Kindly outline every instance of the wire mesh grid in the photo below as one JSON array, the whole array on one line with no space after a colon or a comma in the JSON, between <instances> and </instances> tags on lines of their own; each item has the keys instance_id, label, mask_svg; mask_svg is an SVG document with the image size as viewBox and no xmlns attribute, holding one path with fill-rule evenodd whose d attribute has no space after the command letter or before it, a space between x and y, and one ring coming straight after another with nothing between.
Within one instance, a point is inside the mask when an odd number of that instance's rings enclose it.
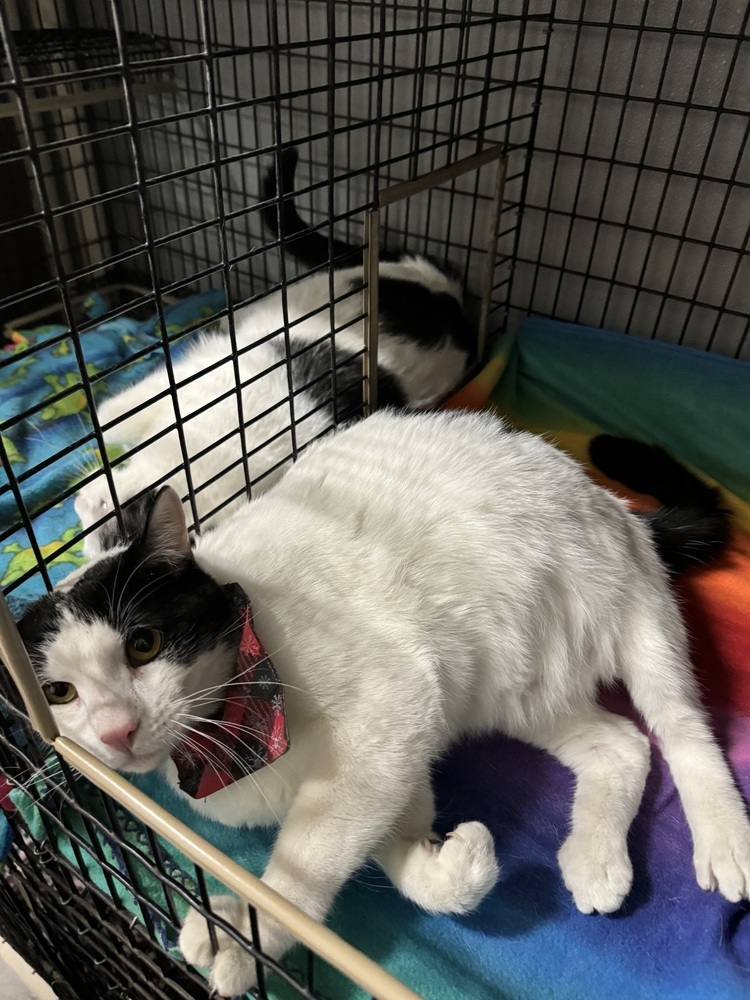
<instances>
[{"instance_id":1,"label":"wire mesh grid","mask_svg":"<svg viewBox=\"0 0 750 1000\"><path fill-rule=\"evenodd\" d=\"M743 357L747 349L747 158L747 8L742 4L565 0L396 0L341 2L190 0L7 3L1 8L4 58L0 91L0 152L5 194L0 197L0 236L7 265L0 279L0 317L16 347L0 359L0 387L32 377L22 366L56 351L73 356L75 376L50 383L43 400L2 410L0 453L8 481L0 485L0 546L16 560L1 582L16 607L80 563L81 538L71 500L90 474L77 468L82 453L96 453L111 490L121 456L109 455L96 409L110 378L163 355L171 375L165 395L175 408L168 432L185 433L169 359L176 339L197 323L222 322L234 344L241 310L279 291L290 356L288 293L306 272L284 254L284 241L263 227L263 176L288 148L300 155L293 195L300 212L327 240L332 261L335 238L362 248L362 220L379 190L501 143L509 158L489 316L491 332L512 328L528 313L598 325ZM16 694L6 685L0 747L3 773L26 788L30 807L10 814L16 837L0 887L6 905L3 932L66 995L198 997L207 993L205 979L173 957L180 899L206 909L201 866L176 875L163 846L145 826L129 838L120 808L35 742ZM432 255L458 272L476 306L484 268L484 217L493 198L492 177L478 172L392 207L383 217L382 243ZM153 342L100 369L88 360L87 343L105 323L149 323ZM43 433L46 414L79 414L80 432L30 463L22 444ZM254 422L242 413L239 371L235 366L236 434L246 493L254 487L246 456ZM170 308L213 289L219 293L202 315L175 329ZM310 952L292 974L296 995L317 996L316 961ZM61 503L75 526L51 543L44 525ZM289 459L297 456L294 384L278 405L288 414ZM337 411L337 367L331 364L331 425L349 415ZM198 530L201 518L187 462L186 485ZM124 517L113 490L114 517ZM37 339L40 324L56 324Z\"/></svg>"},{"instance_id":2,"label":"wire mesh grid","mask_svg":"<svg viewBox=\"0 0 750 1000\"><path fill-rule=\"evenodd\" d=\"M750 180L748 77L748 5L674 0L661 4L562 0L557 4L532 163L523 203L524 221L516 259L512 301L517 314L533 313L644 336L748 359L748 187Z\"/></svg>"},{"instance_id":3,"label":"wire mesh grid","mask_svg":"<svg viewBox=\"0 0 750 1000\"><path fill-rule=\"evenodd\" d=\"M545 48L542 15L500 13L486 9L351 5L255 6L250 21L217 25L215 6L178 6L179 38L167 38L171 49L185 54L143 59L138 28L167 31L167 9L93 5L76 16L98 39L106 28L87 26L103 18L113 37L119 32L123 66L130 66L127 40L138 39L138 73L168 64L172 74L184 73L175 91L134 98L128 70L122 73L122 100L96 105L76 135L57 138L65 130L58 122L38 122L28 111L23 120L25 150L11 150L5 157L36 171L29 192L37 210L5 225L8 236L44 225L55 275L5 297L0 307L30 314L51 295L59 302L60 334L26 346L26 357L64 345L86 363L80 337L108 320L137 317L152 309L161 338L149 351L164 350L169 368L170 349L164 310L177 296L219 285L228 303L212 317L225 320L233 338L235 311L281 286L285 313L287 268L277 240L269 240L261 227L262 197L259 178L282 145L298 149L313 184L301 177L296 194L301 205L309 195L312 218L334 217L344 237L361 246L361 215L372 201L375 176L383 186L446 163L496 140L519 152L527 141ZM478 205L492 199L492 178L478 174L391 210L385 218L384 243L394 240L443 258L462 271L470 290L478 284L484 253ZM90 403L111 376L142 361L150 352L146 349L103 371L87 371L80 386L73 382L15 417L17 424L34 419L51 405L73 405L71 397L83 392L93 427L68 448L68 454L90 442L103 454L102 437ZM61 148L97 149L97 194L81 202L79 189L50 190L42 164L47 153ZM58 223L76 213L102 210L87 266L70 269L70 252ZM100 278L115 286L122 301L94 317L81 317L81 303ZM501 324L508 274L496 284L490 317L494 330ZM29 75L16 53L19 95L48 76ZM520 179L521 159L515 158L507 181L510 195ZM27 467L16 471L21 486L42 470ZM511 216L500 242L510 246L515 224ZM65 74L75 83L88 78L87 68ZM352 65L361 65L362 79L347 79ZM318 83L321 67L330 66L326 83ZM111 254L102 254L101 237L110 241ZM291 457L297 456L291 417ZM509 260L507 252L499 259L497 274ZM416 46L423 62L413 69ZM249 44L224 41L226 33Z\"/></svg>"}]
</instances>

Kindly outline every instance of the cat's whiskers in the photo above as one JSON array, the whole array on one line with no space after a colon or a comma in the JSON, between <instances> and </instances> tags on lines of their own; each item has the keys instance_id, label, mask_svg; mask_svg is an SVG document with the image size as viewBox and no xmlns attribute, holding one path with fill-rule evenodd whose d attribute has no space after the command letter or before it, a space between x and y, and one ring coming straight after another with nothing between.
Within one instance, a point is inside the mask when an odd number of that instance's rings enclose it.
<instances>
[{"instance_id":1,"label":"cat's whiskers","mask_svg":"<svg viewBox=\"0 0 750 1000\"><path fill-rule=\"evenodd\" d=\"M79 482L84 479L92 472L102 467L93 453L88 459L83 457L80 450L86 448L86 443L80 445L78 450L68 455L67 459ZM30 420L26 422L30 430L29 439L33 440L35 438L46 448L50 447L52 436L45 433L46 428ZM91 426L86 424L80 413L76 415L81 426L82 437L91 435Z\"/></svg>"},{"instance_id":2,"label":"cat's whiskers","mask_svg":"<svg viewBox=\"0 0 750 1000\"><path fill-rule=\"evenodd\" d=\"M234 622L218 635L217 639L220 640L238 629L243 624L245 617L244 609L238 616Z\"/></svg>"},{"instance_id":3,"label":"cat's whiskers","mask_svg":"<svg viewBox=\"0 0 750 1000\"><path fill-rule=\"evenodd\" d=\"M216 692L233 687L250 688L267 683L263 681L257 681L237 680L219 684L212 688L203 690L176 700L174 706L178 709L186 709L190 708L198 710L211 706L217 701L225 699ZM304 692L303 688L278 681L279 686L285 689ZM199 717L205 720L205 715Z\"/></svg>"},{"instance_id":4,"label":"cat's whiskers","mask_svg":"<svg viewBox=\"0 0 750 1000\"><path fill-rule=\"evenodd\" d=\"M93 455L87 458L80 454L74 453L73 468L80 482L94 473L102 470L101 462Z\"/></svg>"},{"instance_id":5,"label":"cat's whiskers","mask_svg":"<svg viewBox=\"0 0 750 1000\"><path fill-rule=\"evenodd\" d=\"M62 777L61 769L57 771L50 771L43 774L38 772L34 774L24 782L18 782L12 779L16 789L26 796L32 799L32 789L36 789L37 793L41 793L40 783L44 782L45 790L52 791L64 784L64 781L59 782L55 780Z\"/></svg>"},{"instance_id":6,"label":"cat's whiskers","mask_svg":"<svg viewBox=\"0 0 750 1000\"><path fill-rule=\"evenodd\" d=\"M189 705L193 703L198 703L198 699L202 696L208 696L221 689L230 687L234 685L243 685L248 686L260 683L255 681L237 680L227 680L200 689L178 700L178 704L182 704ZM299 686L293 685L278 679L276 683L284 689L305 693L305 689ZM266 659L272 661L275 656L286 647L287 643L284 643L272 651L266 653ZM209 703L212 699L208 698Z\"/></svg>"},{"instance_id":7,"label":"cat's whiskers","mask_svg":"<svg viewBox=\"0 0 750 1000\"><path fill-rule=\"evenodd\" d=\"M208 719L183 713L175 718L188 718L201 723L209 723L217 726L225 731L261 761L261 755L243 740L236 736L235 730L244 732L259 739L263 738L264 734L247 726L231 723L226 723L222 720ZM216 737L211 734L203 732L188 725L190 731L198 733L211 740L229 752L229 748ZM282 775L274 771L277 776L289 790L289 784ZM265 767L273 767L269 762Z\"/></svg>"},{"instance_id":8,"label":"cat's whiskers","mask_svg":"<svg viewBox=\"0 0 750 1000\"><path fill-rule=\"evenodd\" d=\"M174 708L179 709L198 706L202 703L208 704L221 699L216 693L225 688L242 685L244 682L239 680L235 681L230 681L220 682L216 684L182 696L176 699L173 703Z\"/></svg>"},{"instance_id":9,"label":"cat's whiskers","mask_svg":"<svg viewBox=\"0 0 750 1000\"><path fill-rule=\"evenodd\" d=\"M257 684L262 682L239 679L232 680L230 679L197 690L181 697L178 702L180 704L189 704L204 696L209 697L222 689L237 686L248 686Z\"/></svg>"},{"instance_id":10,"label":"cat's whiskers","mask_svg":"<svg viewBox=\"0 0 750 1000\"><path fill-rule=\"evenodd\" d=\"M236 736L236 732L243 732L262 740L265 734L251 727L236 723L228 723L218 719L208 719L186 713L180 713L176 718L187 718L200 723L206 723L214 725L232 735L243 746L261 760L261 755L240 738ZM275 774L290 792L291 788L288 782L279 772L274 770ZM218 742L218 738L204 732L203 735ZM265 767L273 768L273 763L265 763Z\"/></svg>"},{"instance_id":11,"label":"cat's whiskers","mask_svg":"<svg viewBox=\"0 0 750 1000\"><path fill-rule=\"evenodd\" d=\"M115 622L119 624L121 619L120 618L122 600L128 585L133 576L141 567L145 561L145 556L133 569L126 580L121 590L119 595L115 618ZM128 603L126 610L129 609L132 599Z\"/></svg>"},{"instance_id":12,"label":"cat's whiskers","mask_svg":"<svg viewBox=\"0 0 750 1000\"><path fill-rule=\"evenodd\" d=\"M127 626L128 616L135 601L140 595L154 587L163 580L171 575L172 570L168 569L159 576L154 579L146 580L142 586L130 597L124 611L121 609L122 599L132 578L143 566L148 560L148 556L144 556L136 565L131 572L125 582L120 592L115 620L119 627Z\"/></svg>"},{"instance_id":13,"label":"cat's whiskers","mask_svg":"<svg viewBox=\"0 0 750 1000\"><path fill-rule=\"evenodd\" d=\"M130 597L124 609L118 612L117 622L119 627L126 629L130 621L131 612L134 608L135 602L143 595L147 596L150 591L164 579L170 575L169 570L157 578L145 581ZM134 571L129 577L122 589L121 596L125 591L129 582L133 575ZM136 570L142 565L140 563Z\"/></svg>"},{"instance_id":14,"label":"cat's whiskers","mask_svg":"<svg viewBox=\"0 0 750 1000\"><path fill-rule=\"evenodd\" d=\"M269 810L279 824L281 824L281 820L266 794L256 779L254 773L248 770L245 762L238 756L214 738L190 727L186 727L191 731L211 740L235 762L243 776L250 779L265 802ZM216 774L220 774L222 770L221 759L208 748L199 746L190 736L184 735L182 739L186 746L207 759ZM232 789L236 792L236 787L231 785L224 787Z\"/></svg>"},{"instance_id":15,"label":"cat's whiskers","mask_svg":"<svg viewBox=\"0 0 750 1000\"><path fill-rule=\"evenodd\" d=\"M380 893L388 891L395 892L395 888L393 884L385 873L377 869L364 871L358 871L351 877L351 881L359 885L366 887L370 892Z\"/></svg>"},{"instance_id":16,"label":"cat's whiskers","mask_svg":"<svg viewBox=\"0 0 750 1000\"><path fill-rule=\"evenodd\" d=\"M244 777L250 778L272 814L279 824L281 820L273 807L268 797L256 779L254 773L247 769L246 763L239 755L216 738L184 723L179 724L186 729L212 742L234 762ZM208 749L199 748L195 746L194 741L190 741L197 752L202 755L211 753ZM260 755L240 739L239 742L260 759ZM289 784L274 770L274 775L282 780L289 791ZM212 758L220 763L220 758L215 755L211 754ZM191 738L185 737L185 743Z\"/></svg>"},{"instance_id":17,"label":"cat's whiskers","mask_svg":"<svg viewBox=\"0 0 750 1000\"><path fill-rule=\"evenodd\" d=\"M106 444L104 454L99 453L98 447L93 450L90 459L84 459L79 456L79 470L82 474L81 478L84 479L89 476L94 472L104 472L105 466L109 466L110 462L106 452ZM84 434L91 435L93 430L92 424L85 421L79 412L77 415L82 430Z\"/></svg>"},{"instance_id":18,"label":"cat's whiskers","mask_svg":"<svg viewBox=\"0 0 750 1000\"><path fill-rule=\"evenodd\" d=\"M229 680L206 686L181 697L174 702L177 709L190 708L198 709L204 706L208 706L217 700L216 694L234 686L250 687L265 682L242 680ZM275 682L283 689L305 693L305 688L290 684L279 679ZM220 634L219 640L234 631L244 620L245 611L243 610L236 623L229 627L225 632ZM271 652L266 652L266 659L271 660L289 644L285 642Z\"/></svg>"},{"instance_id":19,"label":"cat's whiskers","mask_svg":"<svg viewBox=\"0 0 750 1000\"><path fill-rule=\"evenodd\" d=\"M219 759L207 749L201 747L187 735L182 735L182 741L186 747L198 754L205 759L207 763L218 777L221 773L221 763Z\"/></svg>"},{"instance_id":20,"label":"cat's whiskers","mask_svg":"<svg viewBox=\"0 0 750 1000\"><path fill-rule=\"evenodd\" d=\"M104 591L104 594L107 600L109 611L110 617L114 620L114 610L112 600L112 592L105 586L103 582L99 581L98 580L97 584L99 588ZM118 569L119 571L119 564Z\"/></svg>"},{"instance_id":21,"label":"cat's whiskers","mask_svg":"<svg viewBox=\"0 0 750 1000\"><path fill-rule=\"evenodd\" d=\"M30 788L42 781L46 783L49 790L53 790L63 785L65 781L57 782L54 780L62 776L62 765L58 757L54 757L46 760L43 764L36 768L25 781L21 782L14 778L10 778L11 782L26 796L31 796Z\"/></svg>"},{"instance_id":22,"label":"cat's whiskers","mask_svg":"<svg viewBox=\"0 0 750 1000\"><path fill-rule=\"evenodd\" d=\"M239 723L228 723L220 719L207 718L190 713L181 712L174 718L183 718L202 723L208 723L226 728L228 732L232 732L233 730L244 731L261 739L264 735L261 731Z\"/></svg>"}]
</instances>

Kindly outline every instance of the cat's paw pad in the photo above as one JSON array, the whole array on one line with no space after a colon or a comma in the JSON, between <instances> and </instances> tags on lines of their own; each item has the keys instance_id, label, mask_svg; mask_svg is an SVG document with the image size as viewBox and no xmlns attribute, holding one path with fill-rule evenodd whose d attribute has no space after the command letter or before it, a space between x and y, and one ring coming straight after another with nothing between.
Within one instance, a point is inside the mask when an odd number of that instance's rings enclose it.
<instances>
[{"instance_id":1,"label":"cat's paw pad","mask_svg":"<svg viewBox=\"0 0 750 1000\"><path fill-rule=\"evenodd\" d=\"M180 950L188 964L211 970L210 982L213 989L221 996L231 997L243 993L254 985L256 980L255 963L251 956L223 930L215 926L217 950L215 955L207 921L195 910L191 909L184 920L179 939ZM246 906L237 898L226 896L218 896L211 899L211 911L239 929L247 938L251 936Z\"/></svg>"},{"instance_id":2,"label":"cat's paw pad","mask_svg":"<svg viewBox=\"0 0 750 1000\"><path fill-rule=\"evenodd\" d=\"M716 824L709 836L696 842L694 857L694 865L698 884L705 890L718 891L727 899L735 903L750 897L750 823L744 818L735 822Z\"/></svg>"},{"instance_id":3,"label":"cat's paw pad","mask_svg":"<svg viewBox=\"0 0 750 1000\"><path fill-rule=\"evenodd\" d=\"M632 867L625 844L596 843L589 838L578 838L571 836L565 841L558 854L558 860L566 887L572 895L577 909L586 915L593 912L610 913L620 908L632 885L633 875Z\"/></svg>"},{"instance_id":4,"label":"cat's paw pad","mask_svg":"<svg viewBox=\"0 0 750 1000\"><path fill-rule=\"evenodd\" d=\"M495 855L493 838L486 826L478 822L462 823L447 836L445 841L440 847L431 843L423 858L421 905L432 912L464 914L473 911L485 896L496 884L500 870Z\"/></svg>"},{"instance_id":5,"label":"cat's paw pad","mask_svg":"<svg viewBox=\"0 0 750 1000\"><path fill-rule=\"evenodd\" d=\"M97 479L91 482L78 493L74 501L74 508L84 528L90 527L104 516L111 508L111 501L109 497L106 484Z\"/></svg>"}]
</instances>

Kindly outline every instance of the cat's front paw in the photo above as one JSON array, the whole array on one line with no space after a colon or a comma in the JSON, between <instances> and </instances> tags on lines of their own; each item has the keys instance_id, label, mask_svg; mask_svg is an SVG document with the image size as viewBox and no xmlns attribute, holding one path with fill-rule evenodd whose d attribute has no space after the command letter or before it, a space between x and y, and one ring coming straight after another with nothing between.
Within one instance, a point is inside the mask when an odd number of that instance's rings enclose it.
<instances>
[{"instance_id":1,"label":"cat's front paw","mask_svg":"<svg viewBox=\"0 0 750 1000\"><path fill-rule=\"evenodd\" d=\"M100 478L93 481L79 491L74 501L74 508L84 528L88 528L102 518L111 508L111 501L107 493L107 484Z\"/></svg>"},{"instance_id":2,"label":"cat's front paw","mask_svg":"<svg viewBox=\"0 0 750 1000\"><path fill-rule=\"evenodd\" d=\"M727 899L734 902L750 898L750 822L743 816L724 822L716 822L709 833L695 838L694 865L698 884L705 890L718 891Z\"/></svg>"},{"instance_id":3,"label":"cat's front paw","mask_svg":"<svg viewBox=\"0 0 750 1000\"><path fill-rule=\"evenodd\" d=\"M616 911L622 904L632 885L633 873L625 842L618 843L586 837L570 835L558 852L558 860L566 887L571 892L577 909L584 914L595 912L604 914Z\"/></svg>"},{"instance_id":4,"label":"cat's front paw","mask_svg":"<svg viewBox=\"0 0 750 1000\"><path fill-rule=\"evenodd\" d=\"M210 969L210 985L220 997L232 997L242 994L255 985L257 980L255 962L251 955L229 935L217 926L215 930L218 951L214 954L207 921L195 910L191 909L185 919L179 936L179 946L186 961L191 965ZM247 906L238 899L230 896L216 896L211 898L211 911L236 927L248 939L251 935Z\"/></svg>"}]
</instances>

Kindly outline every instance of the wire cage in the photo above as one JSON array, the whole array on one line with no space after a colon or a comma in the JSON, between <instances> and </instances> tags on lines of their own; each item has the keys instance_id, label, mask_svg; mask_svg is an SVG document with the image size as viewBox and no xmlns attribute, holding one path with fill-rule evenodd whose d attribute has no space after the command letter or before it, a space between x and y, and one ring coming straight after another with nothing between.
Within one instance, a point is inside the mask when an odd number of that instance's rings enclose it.
<instances>
[{"instance_id":1,"label":"wire cage","mask_svg":"<svg viewBox=\"0 0 750 1000\"><path fill-rule=\"evenodd\" d=\"M279 290L283 299L306 269L286 259L282 240L263 228L264 173L290 149L299 155L294 193L301 214L327 239L333 264L336 238L372 252L378 226L362 229L370 212L379 208L380 243L424 253L450 266L466 287L471 311L493 339L533 313L748 358L747 216L739 207L748 187L746 67L749 17L746 4L564 0L247 0L31 0L6 0L0 7L2 43L0 237L3 241L0 310L7 350L0 359L1 420L0 550L11 554L1 586L12 612L81 564L82 535L71 502L88 475L78 467L81 452L96 453L109 479L121 456L108 455L96 409L112 376L170 352L187 329L222 322L234 338L236 312ZM210 914L208 881L224 881L248 901L261 997L278 986L297 996L333 996L326 962L373 995L388 998L414 996L375 964L298 913L177 824L157 804L60 737L52 750L35 736L28 711L49 743L56 735L4 675L0 724L0 762L13 841L0 880L0 932L63 996L194 998L209 993L204 975L181 962L174 941L186 905ZM263 956L256 930L258 909L279 915L307 947L282 966ZM56 352L73 358L70 377L47 376L42 399L18 409L5 394L11 386L34 379L33 361ZM87 346L98 332L146 328L151 341L102 368L93 363ZM76 419L76 432L31 462L22 447L56 413ZM0 647L8 667L25 660L10 618L0 621ZM373 341L359 352L364 409L372 391ZM294 386L282 403L292 432L289 459L296 458ZM66 530L50 539L45 526L59 509L67 510ZM331 399L336 400L336 364L330 363ZM214 914L214 924L236 938L238 933ZM246 467L244 493L256 486ZM333 402L330 427L342 417Z\"/></svg>"}]
</instances>

